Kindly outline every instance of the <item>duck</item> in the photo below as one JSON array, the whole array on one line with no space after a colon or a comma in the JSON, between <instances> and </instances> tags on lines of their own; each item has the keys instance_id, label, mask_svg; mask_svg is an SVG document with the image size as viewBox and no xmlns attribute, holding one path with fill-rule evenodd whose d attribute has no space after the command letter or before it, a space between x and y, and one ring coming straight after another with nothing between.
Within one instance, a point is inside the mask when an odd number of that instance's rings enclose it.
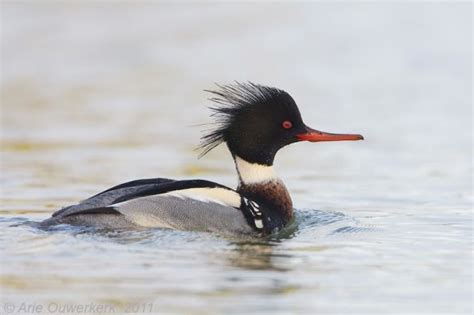
<instances>
[{"instance_id":1,"label":"duck","mask_svg":"<svg viewBox=\"0 0 474 315\"><path fill-rule=\"evenodd\" d=\"M298 106L290 94L281 89L248 82L236 82L229 84L216 84L216 88L204 91L210 93L211 109L214 120L213 127L202 136L200 146L200 158L221 144L225 143L235 164L239 185L234 189L211 181L200 179L190 179L178 180L166 178L151 178L135 180L114 186L71 206L65 207L53 213L51 217L41 222L42 227L48 227L64 224L109 229L161 228L178 230L251 235L269 235L285 228L294 217L293 203L288 190L273 168L275 156L282 147L298 142L349 141L364 140L361 134L337 134L320 131L309 127L303 122Z\"/></svg>"}]
</instances>

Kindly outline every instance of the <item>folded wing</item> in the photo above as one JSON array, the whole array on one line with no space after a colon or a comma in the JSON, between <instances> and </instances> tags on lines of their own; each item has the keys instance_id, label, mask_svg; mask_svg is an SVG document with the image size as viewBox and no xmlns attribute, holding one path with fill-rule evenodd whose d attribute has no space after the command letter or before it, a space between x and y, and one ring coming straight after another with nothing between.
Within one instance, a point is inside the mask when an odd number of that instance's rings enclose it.
<instances>
[{"instance_id":1,"label":"folded wing","mask_svg":"<svg viewBox=\"0 0 474 315\"><path fill-rule=\"evenodd\" d=\"M45 221L45 223L61 223L80 224L109 227L116 225L120 227L136 226L141 227L159 227L183 230L206 231L234 233L252 233L253 229L248 224L240 208L241 202L241 197L236 191L216 183L202 180L193 180L177 181L166 179L149 179L125 183L111 188L83 201L76 205L65 208L55 213L52 218Z\"/></svg>"}]
</instances>

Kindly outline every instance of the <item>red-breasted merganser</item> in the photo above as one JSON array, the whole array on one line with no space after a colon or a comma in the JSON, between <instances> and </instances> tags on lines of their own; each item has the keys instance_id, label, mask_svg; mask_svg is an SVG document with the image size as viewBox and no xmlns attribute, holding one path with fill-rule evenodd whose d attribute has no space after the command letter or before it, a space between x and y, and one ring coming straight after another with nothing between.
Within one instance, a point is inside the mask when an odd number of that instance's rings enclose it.
<instances>
[{"instance_id":1,"label":"red-breasted merganser","mask_svg":"<svg viewBox=\"0 0 474 315\"><path fill-rule=\"evenodd\" d=\"M294 142L303 141L317 142L326 141L363 140L363 136L356 134L336 134L323 132L307 127L303 122L298 108L292 97L286 92L276 88L259 85L250 82L219 86L217 90L209 91L213 96L210 100L217 104L211 109L216 120L216 128L202 137L202 156L225 141L235 162L239 180L238 186L235 190L213 182L204 180L176 180L161 178L144 179L132 181L110 188L75 205L66 207L54 213L52 217L42 222L43 226L62 224L82 225L109 228L124 228L153 227L238 234L259 234L268 235L281 229L293 218L293 206L291 198L282 180L278 178L272 166L275 155L279 149Z\"/></svg>"}]
</instances>

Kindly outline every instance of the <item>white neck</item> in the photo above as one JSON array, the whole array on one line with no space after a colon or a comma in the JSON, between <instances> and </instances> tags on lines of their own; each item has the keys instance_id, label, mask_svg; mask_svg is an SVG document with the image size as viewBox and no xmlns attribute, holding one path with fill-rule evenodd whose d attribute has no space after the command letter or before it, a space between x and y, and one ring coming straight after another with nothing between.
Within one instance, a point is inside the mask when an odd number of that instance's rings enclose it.
<instances>
[{"instance_id":1,"label":"white neck","mask_svg":"<svg viewBox=\"0 0 474 315\"><path fill-rule=\"evenodd\" d=\"M248 162L237 156L235 156L235 160L236 166L241 182L245 184L253 184L258 183L265 182L278 179L277 175L272 166L268 166L255 163Z\"/></svg>"}]
</instances>

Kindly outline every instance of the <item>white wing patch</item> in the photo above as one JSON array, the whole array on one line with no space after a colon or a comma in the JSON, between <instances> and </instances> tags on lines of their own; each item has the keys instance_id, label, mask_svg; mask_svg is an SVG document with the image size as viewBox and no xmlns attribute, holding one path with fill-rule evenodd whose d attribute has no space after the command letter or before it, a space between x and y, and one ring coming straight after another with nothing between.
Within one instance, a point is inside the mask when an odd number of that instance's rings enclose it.
<instances>
[{"instance_id":1,"label":"white wing patch","mask_svg":"<svg viewBox=\"0 0 474 315\"><path fill-rule=\"evenodd\" d=\"M236 192L228 189L222 188L192 188L186 189L178 190L158 195L163 197L168 196L172 196L180 198L188 198L204 202L214 202L225 206L229 206L239 208L241 204L241 199L240 195Z\"/></svg>"}]
</instances>

